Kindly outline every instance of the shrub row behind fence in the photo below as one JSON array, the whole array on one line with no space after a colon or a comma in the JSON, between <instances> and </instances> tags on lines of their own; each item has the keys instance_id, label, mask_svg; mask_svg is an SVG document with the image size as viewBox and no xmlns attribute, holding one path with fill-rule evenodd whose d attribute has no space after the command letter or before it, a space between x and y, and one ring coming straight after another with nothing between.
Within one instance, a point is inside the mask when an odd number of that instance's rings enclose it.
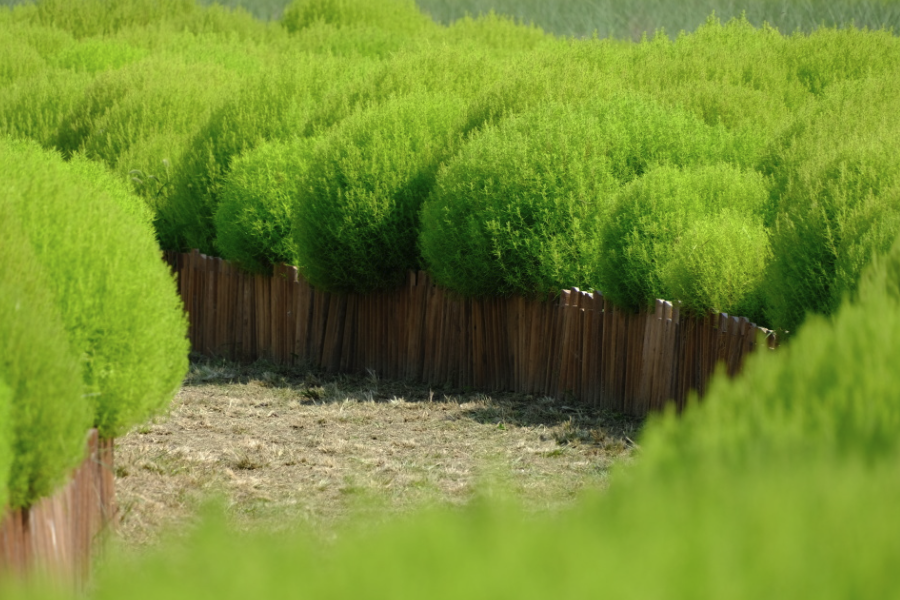
<instances>
[{"instance_id":1,"label":"shrub row behind fence","mask_svg":"<svg viewBox=\"0 0 900 600\"><path fill-rule=\"evenodd\" d=\"M43 498L30 507L16 510L0 510L0 579L9 575L22 577L39 574L52 577L62 583L70 581L75 589L84 589L91 572L91 558L97 539L115 519L115 483L113 465L114 439L100 439L95 428L88 433L86 458L67 484L51 496Z\"/></svg>"},{"instance_id":2,"label":"shrub row behind fence","mask_svg":"<svg viewBox=\"0 0 900 600\"><path fill-rule=\"evenodd\" d=\"M658 300L653 311L633 313L616 308L601 294L566 289L556 300L540 301L520 297L464 298L436 286L425 272L410 272L404 287L365 295L328 293L312 288L292 266L276 265L272 276L248 274L227 261L194 252L187 254L168 252L165 257L179 277L179 289L189 315L191 348L202 354L242 361L269 359L276 363L309 365L331 372L373 372L381 377L420 381L436 386L514 392L573 399L618 412L642 416L672 400L682 409L691 389L702 393L720 361L732 376L739 372L746 356L759 347L775 348L775 334L742 318L719 313L698 317L683 315L673 303Z\"/></svg>"}]
</instances>

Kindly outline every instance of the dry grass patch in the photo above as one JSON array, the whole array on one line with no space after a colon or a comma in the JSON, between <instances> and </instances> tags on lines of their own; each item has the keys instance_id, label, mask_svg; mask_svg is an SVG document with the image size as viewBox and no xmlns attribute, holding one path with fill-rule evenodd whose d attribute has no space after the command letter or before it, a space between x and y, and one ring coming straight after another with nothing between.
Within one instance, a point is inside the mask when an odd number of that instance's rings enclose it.
<instances>
[{"instance_id":1,"label":"dry grass patch","mask_svg":"<svg viewBox=\"0 0 900 600\"><path fill-rule=\"evenodd\" d=\"M479 483L501 484L519 494L526 506L537 510L564 506L585 486L604 486L611 462L629 457L638 421L559 402L517 394L485 394L436 389L369 376L331 376L259 363L251 366L196 360L168 415L138 427L117 441L117 491L121 513L120 535L129 546L153 543L163 529L188 523L200 504L210 496L222 497L237 525L286 528L299 524L324 532L352 513L364 512L373 519L428 503L460 504L469 500Z\"/></svg>"}]
</instances>

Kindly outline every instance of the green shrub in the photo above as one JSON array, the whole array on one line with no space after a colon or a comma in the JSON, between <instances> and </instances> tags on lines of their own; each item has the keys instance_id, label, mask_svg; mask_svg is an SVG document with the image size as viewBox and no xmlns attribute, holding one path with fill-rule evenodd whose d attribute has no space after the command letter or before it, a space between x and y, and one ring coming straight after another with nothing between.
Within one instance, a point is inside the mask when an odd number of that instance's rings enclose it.
<instances>
[{"instance_id":1,"label":"green shrub","mask_svg":"<svg viewBox=\"0 0 900 600\"><path fill-rule=\"evenodd\" d=\"M442 173L423 211L422 253L437 281L464 294L546 294L572 286L606 289L600 266L608 258L599 250L599 236L613 195L621 182L629 182L657 164L688 165L709 163L735 156L734 138L722 127L710 127L691 115L661 107L637 95L611 92L605 97L566 104L551 103L506 119L468 143ZM499 102L480 115L490 114L501 105L502 95Z\"/></svg>"},{"instance_id":2,"label":"green shrub","mask_svg":"<svg viewBox=\"0 0 900 600\"><path fill-rule=\"evenodd\" d=\"M198 248L207 253L214 253L215 234L213 220L223 180L233 158L264 141L311 135L317 130L312 124L314 117L332 110L341 115L352 108L355 99L344 94L347 82L367 75L371 62L361 59L348 60L303 53L298 53L280 60L251 77L212 112L208 120L190 139L183 154L184 161L172 180L173 191L167 202L158 209L158 228L163 247L176 250Z\"/></svg>"},{"instance_id":3,"label":"green shrub","mask_svg":"<svg viewBox=\"0 0 900 600\"><path fill-rule=\"evenodd\" d=\"M2 186L3 201L0 205L0 237L3 241L2 266L0 270L0 387L7 397L0 400L2 417L0 421L0 494L14 508L24 507L53 492L83 456L86 436L92 417L79 372L78 354L71 349L60 312L52 293L51 277L41 266L13 209L14 205L22 201L22 186L11 187L7 184Z\"/></svg>"},{"instance_id":4,"label":"green shrub","mask_svg":"<svg viewBox=\"0 0 900 600\"><path fill-rule=\"evenodd\" d=\"M47 148L54 147L60 132L72 110L79 105L81 99L92 78L87 74L77 74L64 69L46 69L30 77L18 79L8 86L0 86L0 137L5 135L34 140Z\"/></svg>"},{"instance_id":5,"label":"green shrub","mask_svg":"<svg viewBox=\"0 0 900 600\"><path fill-rule=\"evenodd\" d=\"M356 79L347 90L356 97L357 104L366 107L371 107L391 97L413 94L446 94L467 98L473 97L486 86L494 82L502 74L503 58L497 58L492 50L484 47L442 44L422 44L422 47L412 47L380 63L380 67L371 71L368 77ZM331 123L338 121L333 117Z\"/></svg>"},{"instance_id":6,"label":"green shrub","mask_svg":"<svg viewBox=\"0 0 900 600\"><path fill-rule=\"evenodd\" d=\"M238 85L238 75L216 65L186 64L176 57L158 56L104 77L105 89L99 85L93 85L91 103L108 98L116 98L103 111L96 111L92 120L80 123L78 113L73 113L71 144L78 140L78 129L86 130L77 149L90 158L102 160L121 177L133 183L133 189L144 197L155 213L165 212L175 192L174 181L185 164L185 156L191 140L204 126L213 112Z\"/></svg>"},{"instance_id":7,"label":"green shrub","mask_svg":"<svg viewBox=\"0 0 900 600\"><path fill-rule=\"evenodd\" d=\"M301 33L307 28L316 24L323 23L344 27L360 25L371 26L403 33L409 35L415 35L437 27L430 18L419 10L413 0L294 0L284 11L281 22L288 31L294 33Z\"/></svg>"},{"instance_id":8,"label":"green shrub","mask_svg":"<svg viewBox=\"0 0 900 600\"><path fill-rule=\"evenodd\" d=\"M69 46L57 53L47 58L50 65L59 68L63 68L78 72L95 73L113 69L117 69L140 60L146 56L147 51L141 48L136 48L125 42L116 40L91 38L74 42Z\"/></svg>"},{"instance_id":9,"label":"green shrub","mask_svg":"<svg viewBox=\"0 0 900 600\"><path fill-rule=\"evenodd\" d=\"M46 271L49 289L61 313L74 352L83 357L81 378L92 408L94 422L103 437L116 437L131 425L164 408L172 398L187 368L186 320L168 267L163 263L151 229L138 217L125 212L106 192L107 183L89 183L54 153L42 151L32 143L5 141L0 144L0 169L8 174L0 185L31 244L39 264ZM13 190L22 190L18 195L11 195Z\"/></svg>"},{"instance_id":10,"label":"green shrub","mask_svg":"<svg viewBox=\"0 0 900 600\"><path fill-rule=\"evenodd\" d=\"M452 96L414 95L390 100L369 110L356 113L325 137L310 163L308 183L302 187L295 206L295 233L300 269L310 282L325 289L366 292L399 284L407 270L421 267L417 245L420 207L433 186L438 166L455 152L466 125L464 102Z\"/></svg>"},{"instance_id":11,"label":"green shrub","mask_svg":"<svg viewBox=\"0 0 900 600\"><path fill-rule=\"evenodd\" d=\"M148 25L133 22L117 30L115 37L145 48L159 50L164 48L175 49L179 47L179 41L188 41L180 54L186 55L191 54L191 37L207 42L211 37L229 41L236 46L233 50L240 50L249 45L264 43L288 36L281 28L259 21L241 7L233 9L222 6L218 3L197 3L206 4L183 14L175 12Z\"/></svg>"},{"instance_id":12,"label":"green shrub","mask_svg":"<svg viewBox=\"0 0 900 600\"><path fill-rule=\"evenodd\" d=\"M693 168L659 167L623 187L602 233L600 278L605 292L616 304L633 308L647 307L657 298L680 301L686 311L702 313L713 310L756 317L761 309L758 290L763 281L768 253L768 241L762 215L768 196L764 180L758 173L721 164Z\"/></svg>"},{"instance_id":13,"label":"green shrub","mask_svg":"<svg viewBox=\"0 0 900 600\"><path fill-rule=\"evenodd\" d=\"M627 85L650 95L665 105L677 107L698 116L711 125L721 124L740 134L746 143L742 164L751 165L771 135L777 134L789 122L793 112L810 100L810 93L791 73L781 55L794 43L769 27L757 29L744 19L733 19L724 25L712 15L702 26L689 35L682 35L672 42L665 34L632 46L623 64L619 65L621 76ZM591 57L588 46L584 58Z\"/></svg>"},{"instance_id":14,"label":"green shrub","mask_svg":"<svg viewBox=\"0 0 900 600\"><path fill-rule=\"evenodd\" d=\"M12 389L4 381L3 376L0 376L0 506L7 507L9 499L9 476L13 459L12 447L13 433L11 418ZM2 513L0 513L0 520L2 520Z\"/></svg>"},{"instance_id":15,"label":"green shrub","mask_svg":"<svg viewBox=\"0 0 900 600\"><path fill-rule=\"evenodd\" d=\"M807 35L797 33L790 37L783 50L783 62L791 74L811 93L821 95L833 85L844 81L889 76L896 77L898 68L897 58L900 53L900 41L890 31L862 30L852 27L839 28L821 28Z\"/></svg>"},{"instance_id":16,"label":"green shrub","mask_svg":"<svg viewBox=\"0 0 900 600\"><path fill-rule=\"evenodd\" d=\"M440 39L452 45L474 44L489 48L494 52L507 53L518 53L543 47L555 41L553 37L548 35L539 27L517 22L511 18L491 11L475 18L469 15L457 20L441 31Z\"/></svg>"},{"instance_id":17,"label":"green shrub","mask_svg":"<svg viewBox=\"0 0 900 600\"><path fill-rule=\"evenodd\" d=\"M896 77L839 83L826 90L823 100L809 111L798 115L795 124L773 143L761 164L762 170L773 178L772 204L768 212L771 221L773 257L766 290L770 320L776 328L795 331L809 313L832 314L840 305L842 299L856 287L861 271L874 254L886 251L900 230L900 164L896 159L900 146L900 127L894 117L900 92Z\"/></svg>"},{"instance_id":18,"label":"green shrub","mask_svg":"<svg viewBox=\"0 0 900 600\"><path fill-rule=\"evenodd\" d=\"M463 146L460 151L441 171L432 192L422 208L420 241L421 253L431 274L439 284L467 295L547 295L574 285L587 289L599 287L597 263L600 258L597 235L619 183L613 172L613 163L606 151L617 142L606 135L609 124L595 114L558 104L551 104L488 128Z\"/></svg>"},{"instance_id":19,"label":"green shrub","mask_svg":"<svg viewBox=\"0 0 900 600\"><path fill-rule=\"evenodd\" d=\"M4 33L8 37L7 42L14 48L21 43L31 47L41 58L47 60L71 47L75 42L74 38L69 33L50 26L45 26L28 22L28 17L15 18L1 25ZM14 14L19 15L25 7L19 7ZM37 71L29 71L27 75L34 75Z\"/></svg>"},{"instance_id":20,"label":"green shrub","mask_svg":"<svg viewBox=\"0 0 900 600\"><path fill-rule=\"evenodd\" d=\"M898 593L893 557L899 552L895 514L900 495L896 464L876 466L815 464L796 470L773 464L768 473L728 473L718 479L682 481L671 485L632 486L581 500L576 507L550 515L527 513L513 504L490 498L469 506L432 510L378 524L361 523L341 531L333 543L318 543L306 534L236 533L220 519L206 521L185 538L126 561L119 555L100 575L91 598L141 600L165 597L178 600L209 596L229 600L251 596L282 597L292 594L326 600L357 597L377 599L540 599L550 597L683 598L696 599L794 597L879 599Z\"/></svg>"},{"instance_id":21,"label":"green shrub","mask_svg":"<svg viewBox=\"0 0 900 600\"><path fill-rule=\"evenodd\" d=\"M279 263L298 265L296 245L292 232L293 223L292 208L314 152L315 138L299 138L289 142L264 143L234 160L224 182L215 216L216 246L224 259L232 260L251 272L270 272L271 265Z\"/></svg>"},{"instance_id":22,"label":"green shrub","mask_svg":"<svg viewBox=\"0 0 900 600\"><path fill-rule=\"evenodd\" d=\"M170 19L186 19L202 9L192 0L80 0L76 2L70 2L66 0L40 0L32 16L33 22L42 25L55 27L69 32L77 39L113 34L127 26L146 26Z\"/></svg>"},{"instance_id":23,"label":"green shrub","mask_svg":"<svg viewBox=\"0 0 900 600\"><path fill-rule=\"evenodd\" d=\"M610 44L603 44L604 54L595 53L588 58L584 57L584 44L559 44L545 46L537 50L511 53L498 59L494 74L478 88L470 93L472 100L470 111L486 122L498 122L505 116L536 110L544 103L557 102L580 106L590 102L594 104L627 94L615 64L622 62L627 48Z\"/></svg>"},{"instance_id":24,"label":"green shrub","mask_svg":"<svg viewBox=\"0 0 900 600\"><path fill-rule=\"evenodd\" d=\"M132 145L148 137L165 132L183 139L198 131L205 123L211 113L233 88L231 74L217 66L198 64L188 65L169 55L144 61L103 78L108 91L101 91L96 84L94 92L99 97L107 96L115 99L101 114L97 115L91 124L89 132L78 149L84 151L92 158L102 160L111 166L117 166L118 157Z\"/></svg>"},{"instance_id":25,"label":"green shrub","mask_svg":"<svg viewBox=\"0 0 900 600\"><path fill-rule=\"evenodd\" d=\"M130 188L123 179L112 172L102 163L89 160L82 154L76 154L67 162L67 169L72 175L77 176L82 183L103 193L131 218L140 222L148 229L153 229L153 213L144 200L132 192Z\"/></svg>"},{"instance_id":26,"label":"green shrub","mask_svg":"<svg viewBox=\"0 0 900 600\"><path fill-rule=\"evenodd\" d=\"M47 64L43 57L25 40L10 35L4 37L4 51L0 56L0 85L6 86L19 79L33 75L45 69Z\"/></svg>"},{"instance_id":27,"label":"green shrub","mask_svg":"<svg viewBox=\"0 0 900 600\"><path fill-rule=\"evenodd\" d=\"M386 58L410 46L415 46L420 38L405 33L372 25L356 24L349 26L338 26L330 23L318 22L303 29L301 34L292 36L291 49L334 56L377 58Z\"/></svg>"},{"instance_id":28,"label":"green shrub","mask_svg":"<svg viewBox=\"0 0 900 600\"><path fill-rule=\"evenodd\" d=\"M604 121L611 147L608 153L617 177L628 180L642 173L651 165L658 162L685 165L724 161L749 166L756 152L757 141L747 136L735 134L722 125L708 125L694 114L662 104L651 95L632 92L614 75L608 76L580 57L578 52L562 48L543 53L528 53L519 60L510 60L506 65L509 70L474 99L471 108L473 116L494 123L504 116L537 109L546 102L562 102L595 114ZM608 56L604 56L604 63L619 63L619 51L610 44Z\"/></svg>"},{"instance_id":29,"label":"green shrub","mask_svg":"<svg viewBox=\"0 0 900 600\"><path fill-rule=\"evenodd\" d=\"M900 377L895 365L900 345L900 238L891 252L868 268L858 302L846 302L830 320L820 316L810 317L790 343L773 352L760 352L749 359L741 376L731 381L722 375L714 379L706 398L690 407L679 419L673 413L654 420L644 434L642 462L651 476L716 468L739 473L754 465L763 468L778 461L802 463L811 459L833 461L859 458L869 463L896 458L900 449L900 404L897 393Z\"/></svg>"}]
</instances>

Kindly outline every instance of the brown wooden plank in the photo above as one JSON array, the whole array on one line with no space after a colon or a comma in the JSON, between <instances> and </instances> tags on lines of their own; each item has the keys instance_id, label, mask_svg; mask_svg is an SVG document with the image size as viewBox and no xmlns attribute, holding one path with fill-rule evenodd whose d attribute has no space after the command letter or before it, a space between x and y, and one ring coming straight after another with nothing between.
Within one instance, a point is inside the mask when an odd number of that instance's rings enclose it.
<instances>
[{"instance_id":1,"label":"brown wooden plank","mask_svg":"<svg viewBox=\"0 0 900 600\"><path fill-rule=\"evenodd\" d=\"M323 335L321 366L329 373L336 373L340 368L341 352L346 314L347 298L345 294L332 293L329 298L329 303Z\"/></svg>"}]
</instances>

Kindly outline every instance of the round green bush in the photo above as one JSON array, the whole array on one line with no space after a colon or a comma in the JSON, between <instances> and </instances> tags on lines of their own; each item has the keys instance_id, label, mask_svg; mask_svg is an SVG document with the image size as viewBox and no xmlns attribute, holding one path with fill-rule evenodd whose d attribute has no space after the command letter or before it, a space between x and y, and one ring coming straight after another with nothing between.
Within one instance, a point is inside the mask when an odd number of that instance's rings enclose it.
<instances>
[{"instance_id":1,"label":"round green bush","mask_svg":"<svg viewBox=\"0 0 900 600\"><path fill-rule=\"evenodd\" d=\"M821 102L808 114L798 115L796 123L774 142L761 164L761 170L772 178L772 202L768 212L771 223L773 256L766 289L769 319L776 328L793 332L800 326L808 313L831 314L839 307L844 297L855 289L862 271L873 255L887 251L900 229L900 125L893 117L900 88L896 77L834 84L827 89Z\"/></svg>"},{"instance_id":2,"label":"round green bush","mask_svg":"<svg viewBox=\"0 0 900 600\"><path fill-rule=\"evenodd\" d=\"M753 317L759 315L759 288L763 280L769 249L762 214L768 195L764 178L753 171L744 171L726 164L679 169L668 165L654 169L624 187L618 197L602 232L600 279L605 293L617 304L634 309L649 306L657 298L680 301L686 311L702 313L713 310Z\"/></svg>"},{"instance_id":3,"label":"round green bush","mask_svg":"<svg viewBox=\"0 0 900 600\"><path fill-rule=\"evenodd\" d=\"M191 136L185 147L182 162L173 175L171 193L159 207L157 224L162 245L167 249L186 250L197 248L208 254L215 254L214 215L224 179L232 160L266 140L275 140L314 134L317 128L313 123L316 116L333 111L341 117L352 109L355 99L344 93L347 82L368 75L374 63L364 59L344 59L304 53L296 53L282 58L248 78L214 109L202 127ZM330 119L323 116L324 128L331 124Z\"/></svg>"},{"instance_id":4,"label":"round green bush","mask_svg":"<svg viewBox=\"0 0 900 600\"><path fill-rule=\"evenodd\" d=\"M15 35L15 30L5 32L9 37L4 38L4 51L0 56L0 84L7 86L21 78L31 76L47 67L47 63L41 55L25 40Z\"/></svg>"},{"instance_id":5,"label":"round green bush","mask_svg":"<svg viewBox=\"0 0 900 600\"><path fill-rule=\"evenodd\" d=\"M574 285L587 289L598 287L597 264L600 258L597 233L619 184L613 173L614 166L606 150L615 143L606 137L606 123L594 114L556 103L522 115L510 117L497 126L489 127L467 143L441 171L432 192L422 207L420 248L427 267L438 283L466 295L546 295Z\"/></svg>"},{"instance_id":6,"label":"round green bush","mask_svg":"<svg viewBox=\"0 0 900 600\"><path fill-rule=\"evenodd\" d=\"M391 287L401 282L407 270L419 268L422 264L417 247L420 208L433 186L438 167L457 150L465 124L465 102L454 97L415 94L407 97L394 98L369 110L359 112L348 118L323 139L310 163L308 181L301 189L295 205L295 236L300 266L305 277L314 285L330 290L365 292Z\"/></svg>"},{"instance_id":7,"label":"round green bush","mask_svg":"<svg viewBox=\"0 0 900 600\"><path fill-rule=\"evenodd\" d=\"M0 496L6 495L10 507L17 508L28 506L41 497L51 494L83 456L87 432L92 422L92 415L82 382L78 354L71 348L60 311L52 292L51 279L37 260L28 238L12 206L21 201L22 190L0 184L4 201L0 206L0 237L3 241L2 265L0 269L0 389L0 395L6 394L7 398L0 398Z\"/></svg>"},{"instance_id":8,"label":"round green bush","mask_svg":"<svg viewBox=\"0 0 900 600\"><path fill-rule=\"evenodd\" d=\"M171 272L162 260L152 230L138 217L123 210L99 185L84 180L54 153L43 151L32 143L0 140L0 168L7 175L0 184L0 189L28 237L38 262L47 274L48 288L60 310L73 351L82 357L82 381L94 415L94 422L103 437L114 437L167 406L179 386L187 368L186 320Z\"/></svg>"},{"instance_id":9,"label":"round green bush","mask_svg":"<svg viewBox=\"0 0 900 600\"><path fill-rule=\"evenodd\" d=\"M249 271L262 273L271 271L271 265L279 263L294 265L298 264L296 245L292 231L293 223L293 204L314 154L315 138L299 138L288 142L276 142L264 143L236 159L225 179L215 216L216 246L223 258L233 261Z\"/></svg>"},{"instance_id":10,"label":"round green bush","mask_svg":"<svg viewBox=\"0 0 900 600\"><path fill-rule=\"evenodd\" d=\"M430 29L436 29L437 25L417 7L413 0L294 0L284 11L281 22L289 32L298 33L315 24L324 23L343 27L348 26L363 25L401 32L408 34L418 34Z\"/></svg>"},{"instance_id":11,"label":"round green bush","mask_svg":"<svg viewBox=\"0 0 900 600\"><path fill-rule=\"evenodd\" d=\"M422 254L438 282L467 295L545 294L571 286L605 289L599 266L606 258L599 250L599 235L612 198L621 183L629 182L657 164L688 165L716 162L734 156L733 138L724 128L708 126L694 116L660 106L650 100L633 94L610 93L588 101L573 90L573 102L540 102L536 96L526 100L510 96L510 116L468 142L441 173L434 192L423 210ZM498 94L490 111L479 105L475 112L489 122L508 111L502 107L506 94ZM516 116L517 108L534 103L538 105Z\"/></svg>"},{"instance_id":12,"label":"round green bush","mask_svg":"<svg viewBox=\"0 0 900 600\"><path fill-rule=\"evenodd\" d=\"M551 44L556 43L556 39L534 24L527 25L508 16L490 11L486 14L480 14L474 19L470 14L454 21L440 31L440 39L455 46L464 46L469 45L485 47L496 53L518 54L522 52L546 47Z\"/></svg>"},{"instance_id":13,"label":"round green bush","mask_svg":"<svg viewBox=\"0 0 900 600\"><path fill-rule=\"evenodd\" d=\"M301 35L291 36L291 48L324 55L369 58L388 58L405 49L417 46L420 37L407 35L406 33L365 24L356 24L349 26L340 26L323 22L318 22L303 29Z\"/></svg>"}]
</instances>

